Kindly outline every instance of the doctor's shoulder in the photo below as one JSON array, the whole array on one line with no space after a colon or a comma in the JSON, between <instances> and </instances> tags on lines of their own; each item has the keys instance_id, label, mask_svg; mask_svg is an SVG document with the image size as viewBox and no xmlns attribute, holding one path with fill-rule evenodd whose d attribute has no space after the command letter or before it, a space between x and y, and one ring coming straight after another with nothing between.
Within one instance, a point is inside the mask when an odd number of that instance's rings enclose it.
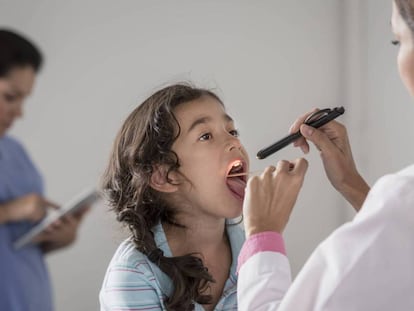
<instances>
[{"instance_id":1,"label":"doctor's shoulder","mask_svg":"<svg viewBox=\"0 0 414 311\"><path fill-rule=\"evenodd\" d=\"M18 150L20 152L26 152L25 149L25 148L22 143L15 138L9 135L5 135L5 136L1 138L2 145L6 148L14 150Z\"/></svg>"},{"instance_id":2,"label":"doctor's shoulder","mask_svg":"<svg viewBox=\"0 0 414 311\"><path fill-rule=\"evenodd\" d=\"M396 219L403 220L406 216L412 220L407 219L405 220L413 221L414 226L414 165L412 165L396 173L385 175L378 180L371 189L360 212L358 216L361 216L368 213L376 213L387 214L387 217Z\"/></svg>"}]
</instances>

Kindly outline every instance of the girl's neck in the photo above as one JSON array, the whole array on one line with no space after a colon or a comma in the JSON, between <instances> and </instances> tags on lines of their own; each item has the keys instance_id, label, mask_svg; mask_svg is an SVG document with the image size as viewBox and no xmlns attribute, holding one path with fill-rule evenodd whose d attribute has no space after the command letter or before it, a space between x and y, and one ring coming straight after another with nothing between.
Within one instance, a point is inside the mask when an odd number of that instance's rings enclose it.
<instances>
[{"instance_id":1,"label":"girl's neck","mask_svg":"<svg viewBox=\"0 0 414 311\"><path fill-rule=\"evenodd\" d=\"M207 256L214 253L223 246L223 243L227 243L227 237L225 228L225 219L203 219L200 217L195 217L191 219L180 220L179 223L185 226L184 228L169 224L163 222L163 228L173 256L177 256L184 255L195 252Z\"/></svg>"}]
</instances>

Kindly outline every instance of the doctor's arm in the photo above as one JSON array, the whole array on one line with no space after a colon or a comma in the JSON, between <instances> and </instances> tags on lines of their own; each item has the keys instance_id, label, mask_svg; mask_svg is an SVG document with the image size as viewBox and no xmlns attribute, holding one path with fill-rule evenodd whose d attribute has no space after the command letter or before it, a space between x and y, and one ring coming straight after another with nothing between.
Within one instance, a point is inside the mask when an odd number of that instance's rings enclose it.
<instances>
[{"instance_id":1,"label":"doctor's arm","mask_svg":"<svg viewBox=\"0 0 414 311\"><path fill-rule=\"evenodd\" d=\"M302 185L307 168L307 162L303 159L299 159L294 162L280 161L277 166L267 168L261 176L256 176L248 180L243 207L243 211L246 240L238 259L238 310L277 310L279 304L291 283L291 279L289 262L286 256L282 235Z\"/></svg>"},{"instance_id":2,"label":"doctor's arm","mask_svg":"<svg viewBox=\"0 0 414 311\"><path fill-rule=\"evenodd\" d=\"M311 127L303 124L306 118L316 110L314 110L297 119L290 128L291 133L299 131L302 133L303 137L295 141L294 146L301 148L304 153L309 153L309 145L307 141L311 141L319 151L325 170L327 176L331 183L337 191L341 193L346 200L353 206L356 211L359 211L363 204L370 189L368 185L359 173L357 169L353 158L346 127L338 122L332 121L317 129Z\"/></svg>"},{"instance_id":3,"label":"doctor's arm","mask_svg":"<svg viewBox=\"0 0 414 311\"><path fill-rule=\"evenodd\" d=\"M11 222L16 222L26 220L33 222L36 222L43 218L46 213L47 208L57 208L56 204L50 201L35 193L31 193L10 201L0 204L0 224Z\"/></svg>"},{"instance_id":4,"label":"doctor's arm","mask_svg":"<svg viewBox=\"0 0 414 311\"><path fill-rule=\"evenodd\" d=\"M35 238L34 242L39 244L41 248L44 253L49 253L56 250L61 249L68 246L72 244L76 239L80 224L83 220L84 216L89 210L89 208L85 208L74 214L69 214L54 222Z\"/></svg>"}]
</instances>

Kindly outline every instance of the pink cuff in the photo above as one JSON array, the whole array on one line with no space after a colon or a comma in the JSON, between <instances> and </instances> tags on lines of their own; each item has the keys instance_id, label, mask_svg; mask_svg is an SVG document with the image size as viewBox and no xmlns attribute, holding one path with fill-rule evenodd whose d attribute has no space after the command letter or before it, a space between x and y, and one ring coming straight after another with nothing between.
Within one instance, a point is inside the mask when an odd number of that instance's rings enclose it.
<instances>
[{"instance_id":1,"label":"pink cuff","mask_svg":"<svg viewBox=\"0 0 414 311\"><path fill-rule=\"evenodd\" d=\"M237 273L242 265L251 257L257 253L266 251L277 252L281 253L286 255L286 252L284 242L282 235L277 232L271 231L267 231L252 235L244 243L238 258L238 262Z\"/></svg>"}]
</instances>

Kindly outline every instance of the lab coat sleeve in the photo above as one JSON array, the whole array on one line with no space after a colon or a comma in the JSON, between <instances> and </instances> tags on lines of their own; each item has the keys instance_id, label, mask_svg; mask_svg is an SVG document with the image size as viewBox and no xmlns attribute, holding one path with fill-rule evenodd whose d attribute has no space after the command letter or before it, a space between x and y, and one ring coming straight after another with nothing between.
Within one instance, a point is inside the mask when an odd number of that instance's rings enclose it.
<instances>
[{"instance_id":1,"label":"lab coat sleeve","mask_svg":"<svg viewBox=\"0 0 414 311\"><path fill-rule=\"evenodd\" d=\"M365 311L398 310L414 310L414 177L397 174L386 176L379 180L370 192L363 207L352 222L346 224L339 228L318 247L311 256L287 292L277 311L328 310L361 310ZM269 307L267 310L276 310Z\"/></svg>"},{"instance_id":2,"label":"lab coat sleeve","mask_svg":"<svg viewBox=\"0 0 414 311\"><path fill-rule=\"evenodd\" d=\"M237 290L238 300L238 310L253 310L257 311L270 310L276 310L281 300L285 294L291 283L290 265L285 253L284 241L281 235L275 232L265 232L251 236L244 244L239 256L238 269L238 286Z\"/></svg>"},{"instance_id":3,"label":"lab coat sleeve","mask_svg":"<svg viewBox=\"0 0 414 311\"><path fill-rule=\"evenodd\" d=\"M323 242L319 245L304 266L290 287L289 263L283 253L263 250L256 252L242 261L239 272L238 289L239 310L296 311L351 311L414 310L414 167L402 174L389 175L380 179L370 192L361 210L351 222L345 224L336 230Z\"/></svg>"}]
</instances>

